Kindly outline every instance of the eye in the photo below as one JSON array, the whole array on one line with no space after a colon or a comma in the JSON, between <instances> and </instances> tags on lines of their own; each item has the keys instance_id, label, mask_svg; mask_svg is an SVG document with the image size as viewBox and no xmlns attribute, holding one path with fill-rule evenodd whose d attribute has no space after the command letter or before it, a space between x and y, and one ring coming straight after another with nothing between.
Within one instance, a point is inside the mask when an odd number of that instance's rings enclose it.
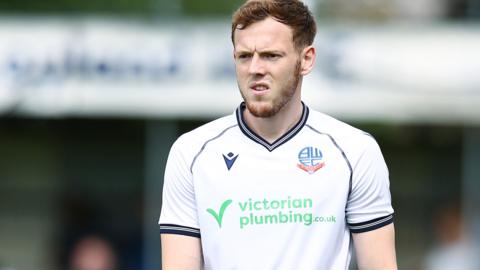
<instances>
[{"instance_id":1,"label":"eye","mask_svg":"<svg viewBox=\"0 0 480 270\"><path fill-rule=\"evenodd\" d=\"M251 57L251 54L245 53L241 53L237 55L237 58L240 60L245 60Z\"/></svg>"},{"instance_id":2,"label":"eye","mask_svg":"<svg viewBox=\"0 0 480 270\"><path fill-rule=\"evenodd\" d=\"M269 60L275 60L281 57L281 55L274 53L268 53L264 55L265 58Z\"/></svg>"}]
</instances>

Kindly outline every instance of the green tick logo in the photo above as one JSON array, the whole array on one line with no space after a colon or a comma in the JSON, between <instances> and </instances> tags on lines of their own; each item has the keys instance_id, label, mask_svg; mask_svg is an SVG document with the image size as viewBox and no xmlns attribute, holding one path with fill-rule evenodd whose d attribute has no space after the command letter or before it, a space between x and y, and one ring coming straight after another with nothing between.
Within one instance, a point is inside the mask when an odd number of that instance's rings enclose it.
<instances>
[{"instance_id":1,"label":"green tick logo","mask_svg":"<svg viewBox=\"0 0 480 270\"><path fill-rule=\"evenodd\" d=\"M214 217L218 224L221 229L222 225L222 222L224 213L226 209L232 202L231 198L227 200L222 203L222 204L218 213L213 210L214 209L209 208L208 207L207 212L211 214Z\"/></svg>"}]
</instances>

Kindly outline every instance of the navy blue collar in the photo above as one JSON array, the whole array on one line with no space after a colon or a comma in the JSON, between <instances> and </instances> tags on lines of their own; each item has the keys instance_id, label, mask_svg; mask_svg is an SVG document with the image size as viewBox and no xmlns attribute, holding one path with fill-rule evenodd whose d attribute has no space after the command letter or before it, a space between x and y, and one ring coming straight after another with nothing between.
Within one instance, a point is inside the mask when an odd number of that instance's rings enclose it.
<instances>
[{"instance_id":1,"label":"navy blue collar","mask_svg":"<svg viewBox=\"0 0 480 270\"><path fill-rule=\"evenodd\" d=\"M285 143L296 135L306 123L309 115L309 110L307 106L302 102L302 114L300 119L294 126L278 139L272 143L270 143L250 129L244 120L243 113L246 108L245 102L242 102L236 111L237 122L238 122L240 129L246 136L254 141L259 144L265 147L268 151L272 151L281 145Z\"/></svg>"}]
</instances>

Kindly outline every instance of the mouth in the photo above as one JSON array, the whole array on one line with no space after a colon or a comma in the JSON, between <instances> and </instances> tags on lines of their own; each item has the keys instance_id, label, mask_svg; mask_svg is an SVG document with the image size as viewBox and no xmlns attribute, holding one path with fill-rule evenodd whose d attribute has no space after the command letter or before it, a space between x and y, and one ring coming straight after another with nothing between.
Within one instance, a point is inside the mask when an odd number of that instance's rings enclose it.
<instances>
[{"instance_id":1,"label":"mouth","mask_svg":"<svg viewBox=\"0 0 480 270\"><path fill-rule=\"evenodd\" d=\"M262 95L267 93L270 89L269 84L260 82L250 83L249 87L253 92L254 94L258 95Z\"/></svg>"}]
</instances>

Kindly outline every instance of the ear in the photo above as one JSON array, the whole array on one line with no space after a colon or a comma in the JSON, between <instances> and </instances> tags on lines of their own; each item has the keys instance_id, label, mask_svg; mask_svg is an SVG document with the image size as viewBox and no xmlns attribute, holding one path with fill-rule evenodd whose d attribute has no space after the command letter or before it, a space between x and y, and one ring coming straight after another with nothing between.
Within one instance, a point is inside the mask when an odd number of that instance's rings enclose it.
<instances>
[{"instance_id":1,"label":"ear","mask_svg":"<svg viewBox=\"0 0 480 270\"><path fill-rule=\"evenodd\" d=\"M301 59L301 69L300 74L303 75L307 75L313 69L316 57L316 51L314 47L310 45L310 46L305 47L300 55Z\"/></svg>"}]
</instances>

